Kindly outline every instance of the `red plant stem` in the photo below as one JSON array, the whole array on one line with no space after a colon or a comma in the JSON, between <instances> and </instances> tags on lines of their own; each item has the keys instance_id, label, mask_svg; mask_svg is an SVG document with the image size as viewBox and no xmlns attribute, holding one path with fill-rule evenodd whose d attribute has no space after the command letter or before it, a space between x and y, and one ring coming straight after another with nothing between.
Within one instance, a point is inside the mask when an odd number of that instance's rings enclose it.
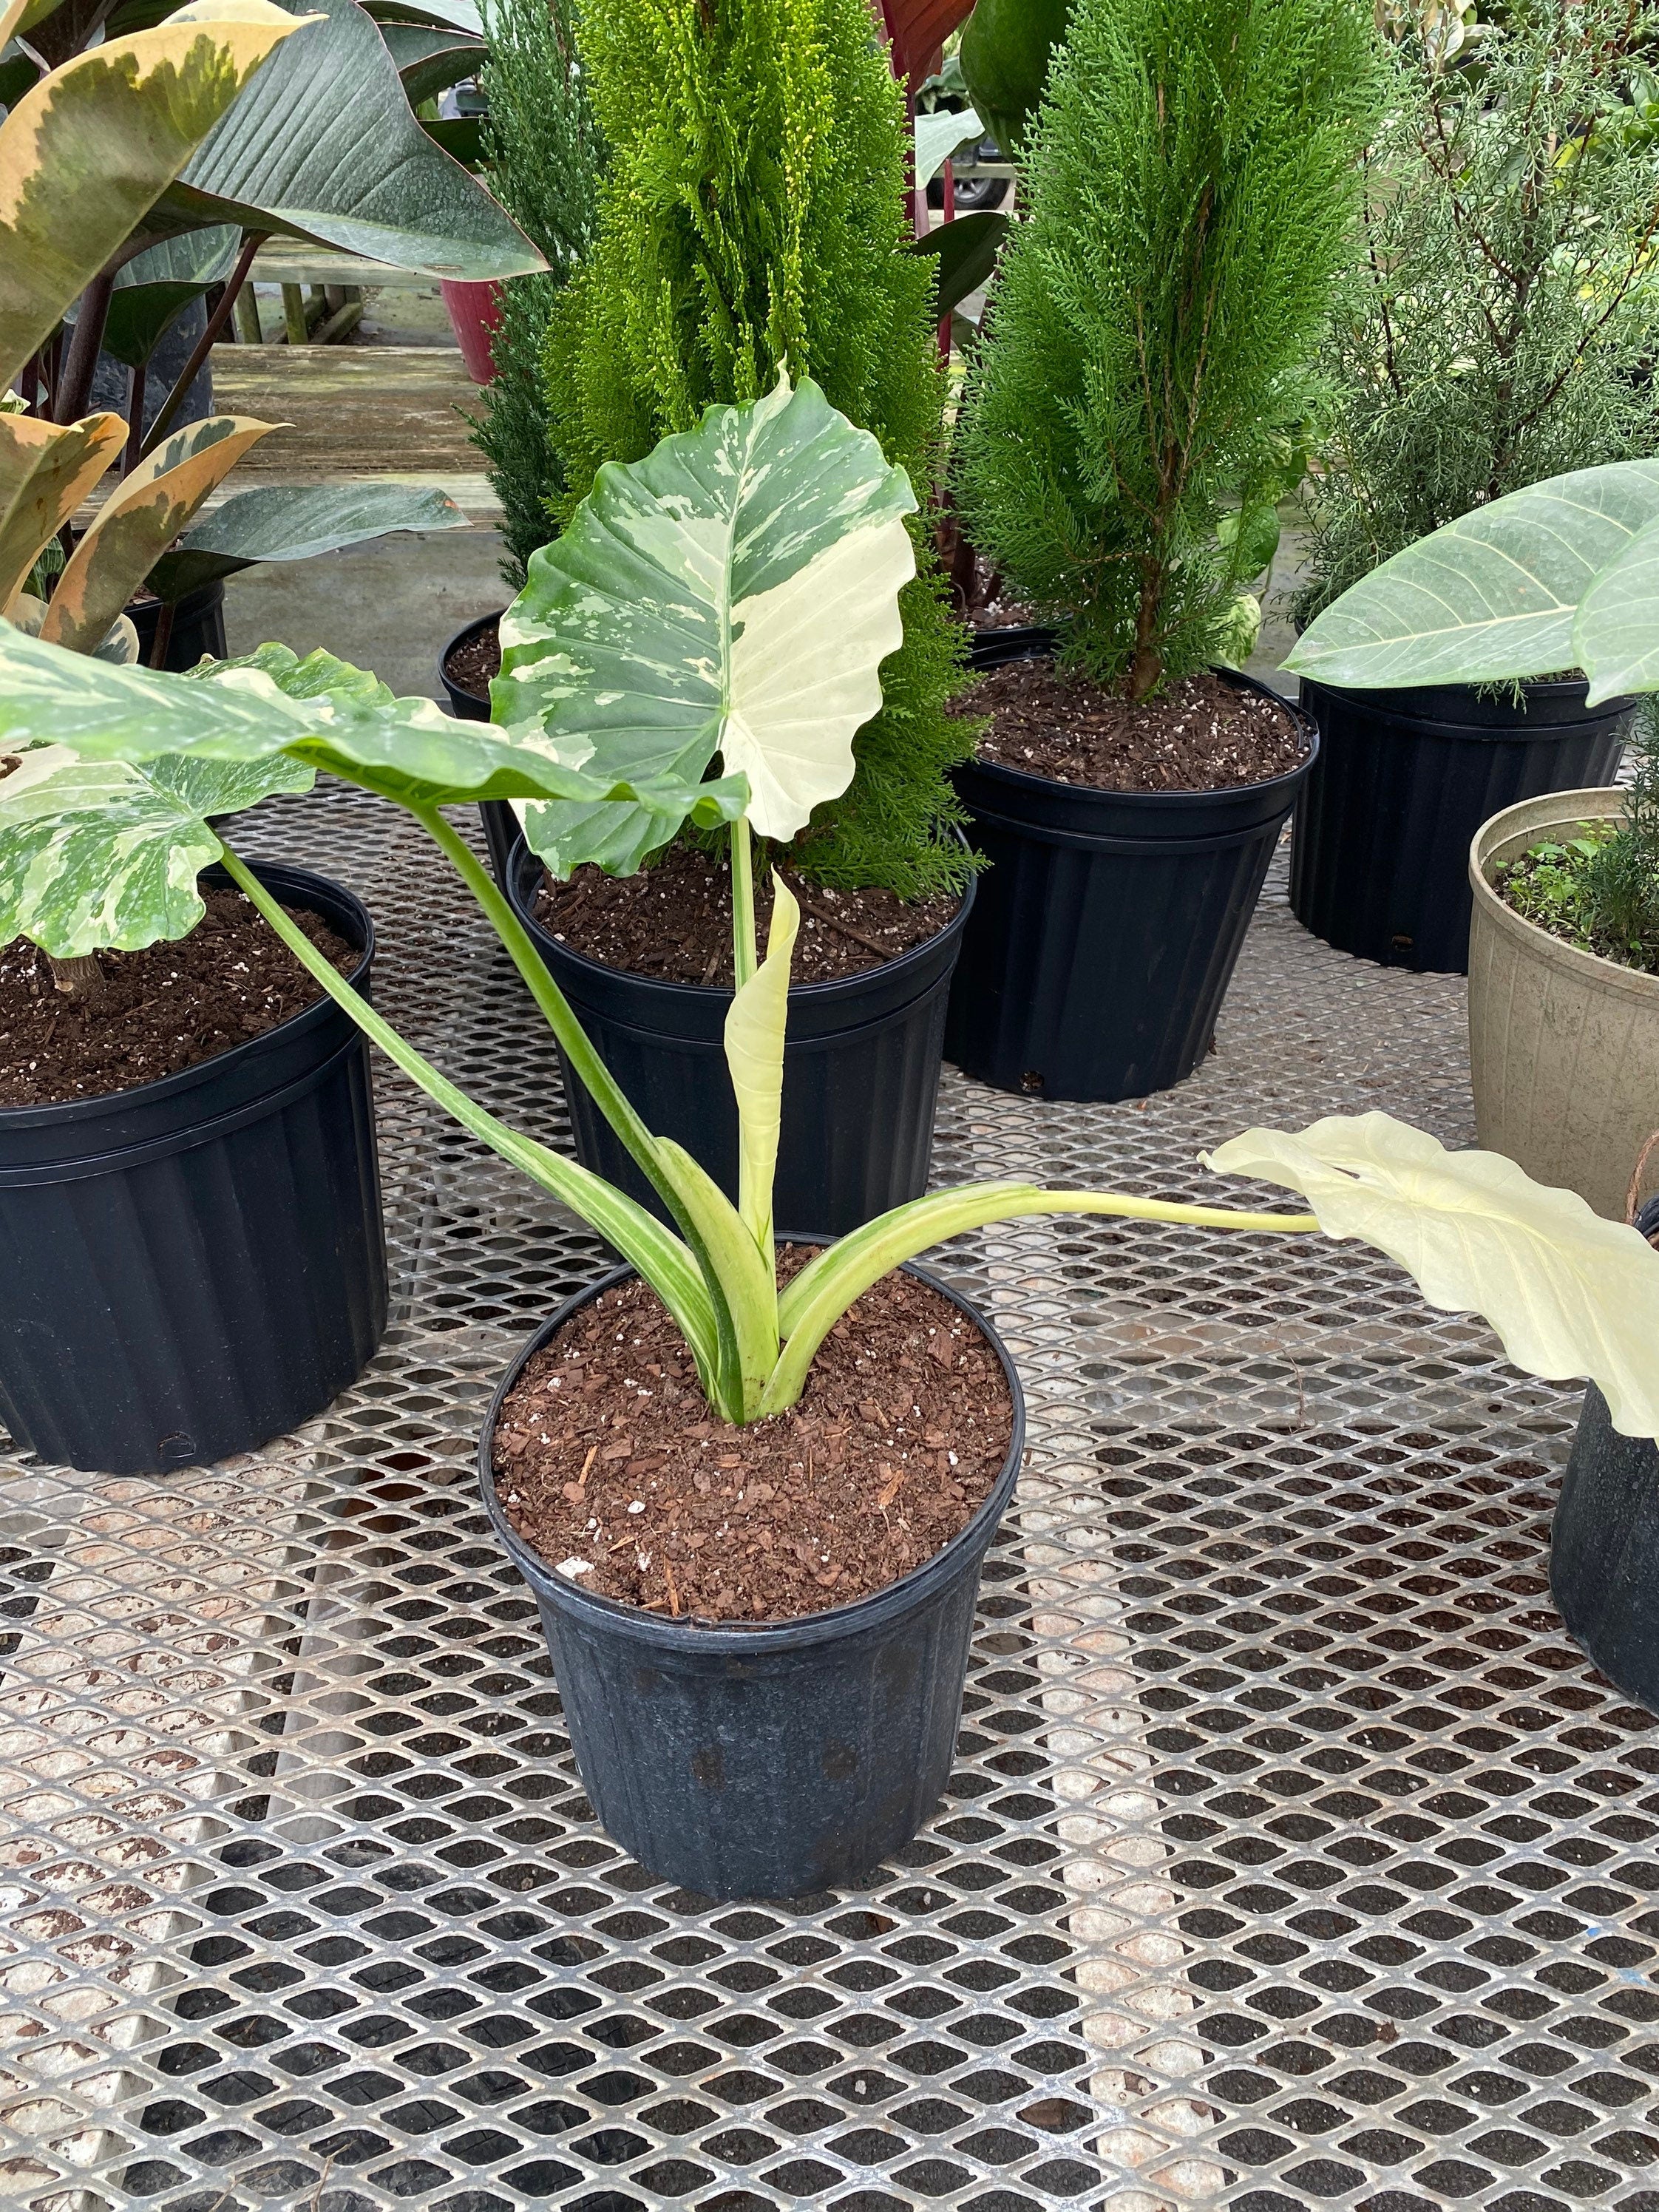
<instances>
[{"instance_id":1,"label":"red plant stem","mask_svg":"<svg viewBox=\"0 0 1659 2212\"><path fill-rule=\"evenodd\" d=\"M251 267L255 254L270 234L248 233L237 260L227 279L218 301L207 318L205 327L155 417L141 448L140 458L149 455L164 438L196 377L222 330Z\"/></svg>"},{"instance_id":2,"label":"red plant stem","mask_svg":"<svg viewBox=\"0 0 1659 2212\"><path fill-rule=\"evenodd\" d=\"M105 330L113 286L113 272L106 271L94 277L83 291L56 397L54 420L62 424L75 422L85 414Z\"/></svg>"},{"instance_id":3,"label":"red plant stem","mask_svg":"<svg viewBox=\"0 0 1659 2212\"><path fill-rule=\"evenodd\" d=\"M128 412L129 435L125 452L122 472L125 478L137 465L141 456L143 415L147 380L147 368L141 362L131 368Z\"/></svg>"},{"instance_id":4,"label":"red plant stem","mask_svg":"<svg viewBox=\"0 0 1659 2212\"><path fill-rule=\"evenodd\" d=\"M163 669L167 654L170 643L175 610L173 602L163 601L160 606L155 630L148 664L153 669Z\"/></svg>"}]
</instances>

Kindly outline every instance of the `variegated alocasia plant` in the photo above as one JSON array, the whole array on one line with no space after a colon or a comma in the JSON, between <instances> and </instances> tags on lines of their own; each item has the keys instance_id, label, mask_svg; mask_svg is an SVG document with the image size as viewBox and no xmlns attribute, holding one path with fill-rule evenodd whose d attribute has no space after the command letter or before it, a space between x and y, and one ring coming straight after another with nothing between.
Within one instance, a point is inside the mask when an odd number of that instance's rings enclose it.
<instances>
[{"instance_id":1,"label":"variegated alocasia plant","mask_svg":"<svg viewBox=\"0 0 1659 2212\"><path fill-rule=\"evenodd\" d=\"M22 933L63 957L184 933L201 911L195 872L216 856L320 985L440 1106L610 1238L654 1289L684 1334L711 1408L733 1424L781 1413L798 1400L822 1340L851 1303L893 1267L969 1227L1018 1217L1066 1213L1125 1216L1220 1229L1362 1237L1410 1267L1432 1303L1486 1314L1519 1363L1544 1376L1593 1375L1626 1432L1659 1436L1659 1254L1567 1193L1540 1190L1507 1161L1457 1154L1380 1115L1321 1122L1298 1137L1257 1130L1222 1146L1210 1164L1304 1191L1313 1213L1241 1212L1010 1180L939 1191L894 1210L825 1249L779 1291L770 1197L780 1122L789 963L799 912L778 878L765 958L757 960L750 909L737 901L737 988L725 1032L742 1134L736 1201L680 1146L648 1131L612 1079L494 881L439 810L450 801L519 798L544 810L544 842L625 874L684 820L731 825L735 866L744 866L750 825L782 840L851 777L853 732L879 706L878 661L897 635L896 593L908 570L908 484L808 383L742 408L719 408L635 467L611 466L517 611L505 726L454 721L319 653L301 660L280 647L185 678L106 663L0 629L0 743L23 749L0 782L0 939ZM673 1217L672 1230L604 1180L496 1120L413 1049L318 952L207 819L307 784L321 767L407 807L453 862L498 933L568 1058Z\"/></svg>"}]
</instances>

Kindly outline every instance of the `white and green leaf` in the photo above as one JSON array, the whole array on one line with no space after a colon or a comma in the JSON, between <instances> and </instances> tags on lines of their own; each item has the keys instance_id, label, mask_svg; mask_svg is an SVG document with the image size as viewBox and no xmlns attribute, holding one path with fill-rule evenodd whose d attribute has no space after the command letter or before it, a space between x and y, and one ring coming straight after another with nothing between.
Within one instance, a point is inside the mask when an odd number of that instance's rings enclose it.
<instances>
[{"instance_id":1,"label":"white and green leaf","mask_svg":"<svg viewBox=\"0 0 1659 2212\"><path fill-rule=\"evenodd\" d=\"M1581 605L1601 577L1659 515L1659 460L1632 460L1553 477L1477 508L1397 554L1332 603L1307 629L1284 665L1298 674L1340 687L1384 688L1525 678L1578 665L1592 641L1575 626ZM1615 688L1597 676L1597 697ZM1607 643L1599 625L1595 642L1607 651Z\"/></svg>"},{"instance_id":2,"label":"white and green leaf","mask_svg":"<svg viewBox=\"0 0 1659 2212\"><path fill-rule=\"evenodd\" d=\"M1588 703L1594 705L1609 697L1659 690L1659 520L1641 529L1595 578L1580 602L1574 625L1572 660L1589 678Z\"/></svg>"},{"instance_id":3,"label":"white and green leaf","mask_svg":"<svg viewBox=\"0 0 1659 2212\"><path fill-rule=\"evenodd\" d=\"M786 841L852 780L854 735L881 707L879 665L902 640L897 592L915 570L906 520L916 501L904 472L887 464L874 437L851 427L808 379L793 391L782 378L772 393L746 406L710 408L697 429L665 439L641 463L606 465L564 534L532 557L527 586L501 622L502 670L491 689L495 719L518 736L536 731L570 760L655 797L657 819L611 829L553 810L526 809L527 839L557 872L605 854L615 872L627 872L674 831L677 793L695 794L718 756L726 779L746 778L749 819L762 835Z\"/></svg>"},{"instance_id":4,"label":"white and green leaf","mask_svg":"<svg viewBox=\"0 0 1659 2212\"><path fill-rule=\"evenodd\" d=\"M1431 1307L1480 1314L1496 1331L1512 1362L1529 1374L1553 1381L1589 1376L1603 1391L1616 1429L1626 1435L1659 1437L1659 1256L1635 1231L1596 1216L1577 1193L1538 1186L1507 1158L1482 1152L1449 1152L1435 1138L1377 1111L1357 1117L1322 1119L1298 1134L1256 1129L1224 1144L1205 1159L1215 1171L1250 1176L1303 1194L1328 1235L1369 1242L1407 1268Z\"/></svg>"},{"instance_id":5,"label":"white and green leaf","mask_svg":"<svg viewBox=\"0 0 1659 2212\"><path fill-rule=\"evenodd\" d=\"M985 126L979 114L970 106L959 111L938 110L917 114L915 124L915 155L916 187L925 187L942 168L945 161L965 146L975 145L985 134Z\"/></svg>"},{"instance_id":6,"label":"white and green leaf","mask_svg":"<svg viewBox=\"0 0 1659 2212\"><path fill-rule=\"evenodd\" d=\"M156 760L142 769L124 762L87 760L62 746L26 750L0 781L0 942L25 935L57 959L76 958L102 949L131 951L186 935L206 910L197 887L198 873L219 856L221 844L204 817L241 810L276 790L302 791L313 781L312 771L280 757L254 763Z\"/></svg>"}]
</instances>

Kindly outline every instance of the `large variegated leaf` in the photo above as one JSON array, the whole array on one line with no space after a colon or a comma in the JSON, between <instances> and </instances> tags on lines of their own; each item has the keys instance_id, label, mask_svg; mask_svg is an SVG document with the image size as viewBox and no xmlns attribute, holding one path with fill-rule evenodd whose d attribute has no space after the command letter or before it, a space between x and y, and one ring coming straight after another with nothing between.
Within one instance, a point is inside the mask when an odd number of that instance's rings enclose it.
<instances>
[{"instance_id":1,"label":"large variegated leaf","mask_svg":"<svg viewBox=\"0 0 1659 2212\"><path fill-rule=\"evenodd\" d=\"M1621 694L1642 694L1659 690L1659 520L1641 530L1593 581L1580 603L1573 629L1573 661L1589 678L1588 699L1590 705Z\"/></svg>"},{"instance_id":2,"label":"large variegated leaf","mask_svg":"<svg viewBox=\"0 0 1659 2212\"><path fill-rule=\"evenodd\" d=\"M696 429L665 439L644 461L605 466L564 534L532 557L526 588L501 621L502 671L491 689L495 718L515 731L538 729L562 747L580 746L594 774L693 788L718 754L727 775L747 777L750 820L764 836L787 840L805 823L814 805L844 791L854 772L853 736L881 706L879 665L902 641L897 592L915 569L905 517L916 504L904 472L887 464L874 437L852 428L809 380L792 392L785 378L770 394L744 407L711 407ZM624 873L678 826L663 819L599 836L593 821L526 809L528 841L558 871L622 848Z\"/></svg>"},{"instance_id":3,"label":"large variegated leaf","mask_svg":"<svg viewBox=\"0 0 1659 2212\"><path fill-rule=\"evenodd\" d=\"M0 413L0 614L7 611L29 575L40 550L72 515L114 459L126 437L126 427L119 415L103 412L61 427L33 416Z\"/></svg>"},{"instance_id":4,"label":"large variegated leaf","mask_svg":"<svg viewBox=\"0 0 1659 2212\"><path fill-rule=\"evenodd\" d=\"M310 24L219 125L145 221L155 235L224 222L304 238L440 278L499 278L541 270L544 258L484 187L440 149L417 122L380 31L355 0L314 0L322 20ZM307 0L282 0L297 14Z\"/></svg>"},{"instance_id":5,"label":"large variegated leaf","mask_svg":"<svg viewBox=\"0 0 1659 2212\"><path fill-rule=\"evenodd\" d=\"M791 961L799 923L799 905L775 871L773 906L765 959L736 993L724 1024L724 1048L738 1108L739 1125L739 1216L763 1252L770 1255L773 1235L773 1188L780 1132L784 1049Z\"/></svg>"},{"instance_id":6,"label":"large variegated leaf","mask_svg":"<svg viewBox=\"0 0 1659 2212\"><path fill-rule=\"evenodd\" d=\"M313 772L279 755L261 762L213 763L160 759L140 769L121 761L88 761L62 746L27 750L0 781L0 941L26 935L55 958L71 959L106 948L130 951L185 935L206 910L196 886L198 872L219 856L220 844L204 817L239 811L273 792L307 789Z\"/></svg>"},{"instance_id":7,"label":"large variegated leaf","mask_svg":"<svg viewBox=\"0 0 1659 2212\"><path fill-rule=\"evenodd\" d=\"M148 574L152 565L190 520L216 485L253 445L278 426L225 416L195 422L175 432L126 476L86 530L54 588L40 635L46 640L79 653L93 652Z\"/></svg>"},{"instance_id":8,"label":"large variegated leaf","mask_svg":"<svg viewBox=\"0 0 1659 2212\"><path fill-rule=\"evenodd\" d=\"M1448 1152L1435 1138L1376 1111L1355 1118L1325 1118L1298 1134L1254 1129L1203 1156L1212 1170L1254 1176L1304 1194L1328 1235L1367 1241L1407 1268L1432 1307L1483 1315L1522 1370L1552 1381L1588 1375L1604 1392L1616 1427L1624 1434L1659 1437L1659 1256L1635 1231L1598 1217L1576 1193L1538 1186L1507 1158L1480 1152Z\"/></svg>"},{"instance_id":9,"label":"large variegated leaf","mask_svg":"<svg viewBox=\"0 0 1659 2212\"><path fill-rule=\"evenodd\" d=\"M1539 676L1579 665L1574 617L1594 581L1659 514L1659 460L1632 460L1553 477L1479 507L1393 556L1328 607L1303 635L1285 665L1297 673L1344 687L1377 688L1503 680Z\"/></svg>"},{"instance_id":10,"label":"large variegated leaf","mask_svg":"<svg viewBox=\"0 0 1659 2212\"><path fill-rule=\"evenodd\" d=\"M261 761L283 753L405 804L430 806L459 800L551 796L657 801L657 793L566 764L554 743L532 732L520 739L486 724L463 722L445 714L431 699L398 699L374 678L319 651L301 660L284 647L268 646L241 659L178 674L144 668L112 666L0 626L0 744L64 744L87 757L145 762L175 753L203 761ZM741 797L704 786L691 817L712 828Z\"/></svg>"},{"instance_id":11,"label":"large variegated leaf","mask_svg":"<svg viewBox=\"0 0 1659 2212\"><path fill-rule=\"evenodd\" d=\"M467 518L451 499L436 489L386 481L341 485L264 487L234 495L210 513L197 520L149 570L149 586L163 600L175 601L202 586L260 562L285 562L305 559L398 531L436 532L468 527Z\"/></svg>"},{"instance_id":12,"label":"large variegated leaf","mask_svg":"<svg viewBox=\"0 0 1659 2212\"><path fill-rule=\"evenodd\" d=\"M241 233L228 224L163 240L124 264L116 275L103 339L104 350L131 368L146 365L180 312L230 273L240 245Z\"/></svg>"},{"instance_id":13,"label":"large variegated leaf","mask_svg":"<svg viewBox=\"0 0 1659 2212\"><path fill-rule=\"evenodd\" d=\"M91 278L111 259L270 54L301 27L297 16L259 0L227 0L222 18L206 0L198 17L105 43L55 70L27 93L0 125L0 387L11 383Z\"/></svg>"}]
</instances>

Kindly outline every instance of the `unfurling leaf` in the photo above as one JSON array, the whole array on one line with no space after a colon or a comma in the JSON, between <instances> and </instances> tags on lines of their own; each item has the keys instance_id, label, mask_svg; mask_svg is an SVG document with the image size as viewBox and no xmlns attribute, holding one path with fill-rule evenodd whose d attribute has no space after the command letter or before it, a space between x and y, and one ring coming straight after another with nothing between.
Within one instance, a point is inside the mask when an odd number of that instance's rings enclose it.
<instances>
[{"instance_id":1,"label":"unfurling leaf","mask_svg":"<svg viewBox=\"0 0 1659 2212\"><path fill-rule=\"evenodd\" d=\"M785 1040L791 960L799 924L799 907L780 875L774 872L774 899L766 955L757 969L736 992L724 1024L724 1048L739 1116L739 1215L762 1250L769 1255L773 1239L773 1187L779 1140Z\"/></svg>"},{"instance_id":2,"label":"unfurling leaf","mask_svg":"<svg viewBox=\"0 0 1659 2212\"><path fill-rule=\"evenodd\" d=\"M1322 1120L1298 1134L1255 1129L1220 1146L1204 1162L1215 1171L1251 1176L1304 1194L1328 1235L1367 1241L1410 1272L1430 1304L1442 1310L1477 1312L1492 1326L1512 1361L1528 1373L1553 1381L1588 1375L1599 1385L1621 1433L1659 1437L1659 1256L1635 1231L1598 1217L1576 1193L1535 1185L1513 1161L1484 1152L1449 1152L1435 1138L1378 1112Z\"/></svg>"},{"instance_id":3,"label":"unfurling leaf","mask_svg":"<svg viewBox=\"0 0 1659 2212\"><path fill-rule=\"evenodd\" d=\"M70 960L102 949L133 950L187 934L205 911L195 882L199 871L219 857L220 844L204 817L240 810L273 792L308 789L313 773L279 755L258 763L153 761L142 769L119 761L88 761L63 747L47 746L25 752L0 782L0 941L25 935L55 958Z\"/></svg>"},{"instance_id":4,"label":"unfurling leaf","mask_svg":"<svg viewBox=\"0 0 1659 2212\"><path fill-rule=\"evenodd\" d=\"M46 641L82 653L94 651L160 556L220 482L251 447L278 426L225 416L196 422L174 433L127 474L85 532L54 588L40 635Z\"/></svg>"},{"instance_id":5,"label":"unfurling leaf","mask_svg":"<svg viewBox=\"0 0 1659 2212\"><path fill-rule=\"evenodd\" d=\"M528 841L560 872L603 850L625 855L614 872L627 872L672 834L718 753L727 778L747 778L749 819L763 836L787 841L852 780L854 735L881 707L879 664L902 640L897 592L915 570L905 518L916 504L904 472L887 464L874 437L851 427L808 379L793 392L782 378L772 393L744 407L711 407L696 429L665 439L641 463L605 465L563 535L532 556L526 588L501 621L502 672L491 687L495 718L517 734L537 731L594 778L635 783L656 795L658 816L601 836L590 816L574 825L557 810L526 810Z\"/></svg>"}]
</instances>

